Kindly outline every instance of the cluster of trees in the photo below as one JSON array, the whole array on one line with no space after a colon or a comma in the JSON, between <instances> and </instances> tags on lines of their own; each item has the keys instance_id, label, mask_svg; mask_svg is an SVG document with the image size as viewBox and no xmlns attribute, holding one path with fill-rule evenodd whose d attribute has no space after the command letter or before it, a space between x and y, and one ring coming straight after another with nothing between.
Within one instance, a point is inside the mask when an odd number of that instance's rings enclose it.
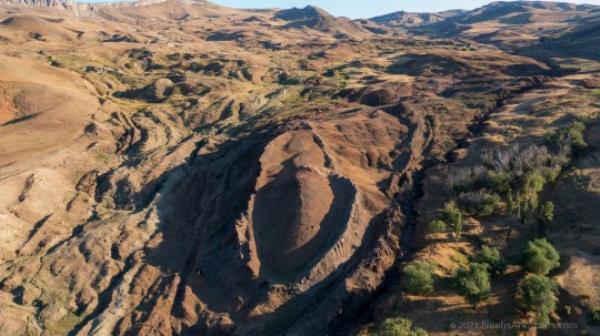
<instances>
[{"instance_id":1,"label":"cluster of trees","mask_svg":"<svg viewBox=\"0 0 600 336\"><path fill-rule=\"evenodd\" d=\"M537 325L542 328L546 328L550 323L549 315L556 307L557 298L556 295L556 284L549 278L543 275L534 274L530 274L520 282L518 290L518 297L523 307L528 310L536 313Z\"/></svg>"},{"instance_id":2,"label":"cluster of trees","mask_svg":"<svg viewBox=\"0 0 600 336\"><path fill-rule=\"evenodd\" d=\"M533 145L526 147L515 145L505 149L487 152L481 155L482 164L454 169L445 176L447 186L451 194L455 195L455 204L467 214L478 217L483 217L504 213L518 216L525 222L534 215L545 222L551 221L553 217L553 204L549 203L540 204L539 195L547 182L555 181L563 166L570 161L571 156L583 152L588 146L584 138L585 124L579 121L575 121L568 127L551 132L547 137L547 146ZM440 228L439 224L431 228Z\"/></svg>"},{"instance_id":3,"label":"cluster of trees","mask_svg":"<svg viewBox=\"0 0 600 336\"><path fill-rule=\"evenodd\" d=\"M580 121L574 121L569 127L563 128L550 132L547 136L547 141L558 153L570 153L574 155L580 155L588 148L588 144L585 142L584 133L586 129L586 125Z\"/></svg>"},{"instance_id":4,"label":"cluster of trees","mask_svg":"<svg viewBox=\"0 0 600 336\"><path fill-rule=\"evenodd\" d=\"M491 289L491 284L490 280L491 276L503 273L506 265L498 250L490 247L483 247L480 252L473 257L469 265L458 270L454 277L454 282L458 291L474 303L481 301L488 297ZM434 272L437 266L424 262L417 262L404 267L402 277L402 283L406 292L419 295L427 295L433 293L435 289L435 283Z\"/></svg>"},{"instance_id":5,"label":"cluster of trees","mask_svg":"<svg viewBox=\"0 0 600 336\"><path fill-rule=\"evenodd\" d=\"M528 243L523 255L523 267L529 274L519 283L518 296L519 300L524 308L535 313L539 327L544 328L548 326L550 322L549 314L555 309L558 299L556 295L557 287L555 283L547 276L551 271L560 266L560 256L557 250L545 239L537 239Z\"/></svg>"},{"instance_id":6,"label":"cluster of trees","mask_svg":"<svg viewBox=\"0 0 600 336\"><path fill-rule=\"evenodd\" d=\"M447 176L447 184L450 189L450 194L455 196L439 211L440 215L429 224L428 229L429 233L445 232L450 226L453 230L457 238L461 235L463 227L462 217L468 215L481 218L496 215L514 215L519 217L523 223L527 223L529 219L536 218L543 223L550 224L554 218L554 205L551 201L540 202L539 196L547 182L555 181L565 163L561 156L553 154L544 146L531 145L525 148L518 146L513 146L505 150L486 153L482 155L483 165L458 168ZM578 126L572 128L572 133L579 134L573 130L582 129ZM569 141L579 138L568 136ZM578 146L583 146L577 139Z\"/></svg>"},{"instance_id":7,"label":"cluster of trees","mask_svg":"<svg viewBox=\"0 0 600 336\"><path fill-rule=\"evenodd\" d=\"M430 222L427 228L429 233L441 233L451 229L457 239L463 232L463 216L485 217L496 215L517 215L525 225L532 218L549 225L554 220L555 206L551 201L540 201L540 194L547 183L555 181L563 167L570 161L571 156L580 154L588 147L584 139L585 124L575 121L570 127L552 132L547 138L547 146L532 145L527 147L513 146L507 149L482 154L482 165L464 167L448 173L444 178L451 198L438 213L437 218ZM535 239L528 243L522 254L522 267L526 274L519 283L516 296L524 309L535 314L538 326L544 328L549 325L551 313L555 310L557 302L557 286L548 274L560 265L560 256L556 249L545 239ZM488 298L492 289L491 282L493 277L503 274L506 268L506 263L498 249L484 246L467 264L456 271L452 279L457 291L474 304ZM418 262L404 267L402 282L405 290L411 294L428 295L435 291L434 265L424 262ZM415 335L410 321L390 320L388 322L401 329L403 333L384 335ZM593 310L592 320L600 324L600 310Z\"/></svg>"},{"instance_id":8,"label":"cluster of trees","mask_svg":"<svg viewBox=\"0 0 600 336\"><path fill-rule=\"evenodd\" d=\"M538 325L543 328L549 325L549 315L556 307L556 285L547 275L560 265L560 256L556 249L544 238L529 242L523 253L522 265L527 274L524 279L520 282L517 295L523 308L536 314ZM495 275L503 273L507 265L496 248L484 247L479 253L472 258L469 265L458 270L454 278L456 286L460 293L474 304L488 298L491 289L490 278Z\"/></svg>"},{"instance_id":9,"label":"cluster of trees","mask_svg":"<svg viewBox=\"0 0 600 336\"><path fill-rule=\"evenodd\" d=\"M560 265L560 256L556 249L545 239L536 239L528 243L523 253L522 265L527 274L519 284L517 296L523 308L536 314L538 325L544 329L550 322L549 315L556 307L557 300L555 284L547 275ZM491 281L494 276L503 274L506 268L506 263L498 249L491 247L484 246L478 253L470 258L469 264L457 270L452 280L457 291L472 303L476 304L488 298L491 291ZM433 293L435 289L435 281L434 276L435 266L425 262L417 262L407 266L403 269L402 282L405 291L412 294L425 295Z\"/></svg>"},{"instance_id":10,"label":"cluster of trees","mask_svg":"<svg viewBox=\"0 0 600 336\"><path fill-rule=\"evenodd\" d=\"M491 290L491 276L502 274L506 268L506 264L498 249L491 247L484 246L476 255L471 258L469 265L461 268L457 271L454 277L454 283L459 293L465 297L474 304L479 302L488 298Z\"/></svg>"}]
</instances>

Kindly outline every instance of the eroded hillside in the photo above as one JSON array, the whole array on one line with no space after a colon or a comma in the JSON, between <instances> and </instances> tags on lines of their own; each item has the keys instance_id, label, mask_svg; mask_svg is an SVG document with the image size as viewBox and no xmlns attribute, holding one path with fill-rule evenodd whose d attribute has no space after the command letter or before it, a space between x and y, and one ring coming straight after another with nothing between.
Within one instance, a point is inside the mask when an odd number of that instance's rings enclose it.
<instances>
[{"instance_id":1,"label":"eroded hillside","mask_svg":"<svg viewBox=\"0 0 600 336\"><path fill-rule=\"evenodd\" d=\"M495 330L449 330L450 322L527 320L532 317L514 308L516 280L523 276L516 256L527 241L544 235L562 252L561 269L551 275L560 285L560 304L552 316L554 321L573 321L593 334L588 316L599 301L598 228L594 203L597 197L597 113L600 107L600 63L588 55L553 49L543 41L525 41L546 52L523 51L523 44L498 43L463 32L456 36L414 35L413 27L431 27L450 22L458 26L492 20L488 9L405 17L399 14L372 21L337 18L315 7L286 10L236 10L201 1L172 0L131 4L96 5L14 2L0 4L0 324L1 335L314 335L370 333L382 319L400 314L433 334L494 334ZM534 213L507 211L508 201L502 198L493 213L480 216L463 201L465 229L457 235L451 229L433 234L426 228L448 201L478 200L483 192L474 181L489 170L514 175L515 183L535 169L554 173L535 197L556 204L553 223L541 223ZM509 259L507 270L493 280L491 298L475 307L443 284L483 246L493 246ZM427 296L408 295L401 286L403 267L420 260L435 264L439 286ZM586 28L598 11L592 7L546 6L538 14L556 13L557 21L584 14L583 24L552 36L552 43L582 44L566 37ZM570 143L550 142L551 134L582 124L587 147L574 154ZM531 30L520 10L510 7L495 27Z\"/></svg>"}]
</instances>

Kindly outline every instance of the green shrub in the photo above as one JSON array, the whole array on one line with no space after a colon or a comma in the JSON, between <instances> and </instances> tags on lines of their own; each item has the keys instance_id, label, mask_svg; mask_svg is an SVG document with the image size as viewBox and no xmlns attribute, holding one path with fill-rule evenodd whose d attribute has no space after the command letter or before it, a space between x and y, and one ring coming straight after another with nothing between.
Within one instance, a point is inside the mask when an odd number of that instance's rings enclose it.
<instances>
[{"instance_id":1,"label":"green shrub","mask_svg":"<svg viewBox=\"0 0 600 336\"><path fill-rule=\"evenodd\" d=\"M444 220L452 226L457 237L461 235L463 226L462 219L462 214L461 210L457 207L456 202L450 200L445 206L443 212Z\"/></svg>"},{"instance_id":2,"label":"green shrub","mask_svg":"<svg viewBox=\"0 0 600 336\"><path fill-rule=\"evenodd\" d=\"M437 219L430 222L430 224L428 226L428 232L432 233L436 233L443 232L446 230L446 223L441 220Z\"/></svg>"},{"instance_id":3,"label":"green shrub","mask_svg":"<svg viewBox=\"0 0 600 336\"><path fill-rule=\"evenodd\" d=\"M556 181L561 171L561 166L559 163L555 163L553 166L549 167L543 167L542 170L542 174L547 181L552 182Z\"/></svg>"},{"instance_id":4,"label":"green shrub","mask_svg":"<svg viewBox=\"0 0 600 336\"><path fill-rule=\"evenodd\" d=\"M541 173L535 171L525 175L524 182L522 188L524 194L537 194L542 191L543 188L546 181L544 177Z\"/></svg>"},{"instance_id":5,"label":"green shrub","mask_svg":"<svg viewBox=\"0 0 600 336\"><path fill-rule=\"evenodd\" d=\"M545 239L539 239L529 242L524 252L524 258L523 262L526 270L533 273L545 275L560 265L560 256L556 249Z\"/></svg>"},{"instance_id":6,"label":"green shrub","mask_svg":"<svg viewBox=\"0 0 600 336\"><path fill-rule=\"evenodd\" d=\"M533 274L528 276L519 284L518 295L520 301L523 307L536 313L538 327L545 328L550 324L549 314L556 308L556 304L558 300L556 296L556 286L554 282L546 276Z\"/></svg>"},{"instance_id":7,"label":"green shrub","mask_svg":"<svg viewBox=\"0 0 600 336\"><path fill-rule=\"evenodd\" d=\"M402 318L398 317L392 318L387 318L380 323L374 335L377 336L426 336L428 335L426 331L420 328L413 326L413 322L407 319Z\"/></svg>"},{"instance_id":8,"label":"green shrub","mask_svg":"<svg viewBox=\"0 0 600 336\"><path fill-rule=\"evenodd\" d=\"M527 215L538 208L538 195L542 190L546 182L545 178L539 171L534 171L527 174L522 178L522 182L518 200L519 204L519 209L520 215L523 220Z\"/></svg>"},{"instance_id":9,"label":"green shrub","mask_svg":"<svg viewBox=\"0 0 600 336\"><path fill-rule=\"evenodd\" d=\"M541 207L540 208L540 218L547 223L549 223L553 221L554 217L555 208L553 203L549 201L544 203L543 203Z\"/></svg>"},{"instance_id":10,"label":"green shrub","mask_svg":"<svg viewBox=\"0 0 600 336\"><path fill-rule=\"evenodd\" d=\"M420 262L404 267L402 277L402 283L406 291L410 293L423 295L432 293L434 289L434 283L433 272L435 267L429 263Z\"/></svg>"},{"instance_id":11,"label":"green shrub","mask_svg":"<svg viewBox=\"0 0 600 336\"><path fill-rule=\"evenodd\" d=\"M495 274L499 274L503 273L506 268L506 264L501 255L498 249L491 247L484 246L473 258L473 262L483 264L487 264L491 272Z\"/></svg>"},{"instance_id":12,"label":"green shrub","mask_svg":"<svg viewBox=\"0 0 600 336\"><path fill-rule=\"evenodd\" d=\"M486 177L486 181L485 186L490 189L496 191L500 193L508 193L511 188L511 184L513 179L512 173L506 172L488 171Z\"/></svg>"},{"instance_id":13,"label":"green shrub","mask_svg":"<svg viewBox=\"0 0 600 336\"><path fill-rule=\"evenodd\" d=\"M586 149L588 145L585 141L583 132L584 133L587 126L583 123L578 121L574 122L568 130L568 136L570 140L570 144L572 148L575 152L580 152Z\"/></svg>"},{"instance_id":14,"label":"green shrub","mask_svg":"<svg viewBox=\"0 0 600 336\"><path fill-rule=\"evenodd\" d=\"M477 216L483 217L490 216L494 214L499 212L503 205L500 197L496 194L485 194L481 203L476 207L475 212Z\"/></svg>"},{"instance_id":15,"label":"green shrub","mask_svg":"<svg viewBox=\"0 0 600 336\"><path fill-rule=\"evenodd\" d=\"M466 297L469 301L474 303L479 302L487 298L489 295L491 288L488 269L490 268L487 264L477 263L471 263L468 268L462 268L458 270L454 278L456 286L460 294Z\"/></svg>"},{"instance_id":16,"label":"green shrub","mask_svg":"<svg viewBox=\"0 0 600 336\"><path fill-rule=\"evenodd\" d=\"M585 124L579 121L576 121L566 128L561 129L557 131L553 131L548 137L548 141L556 148L560 149L565 147L569 147L576 155L580 154L587 149L588 145L585 141L584 134L586 128Z\"/></svg>"}]
</instances>

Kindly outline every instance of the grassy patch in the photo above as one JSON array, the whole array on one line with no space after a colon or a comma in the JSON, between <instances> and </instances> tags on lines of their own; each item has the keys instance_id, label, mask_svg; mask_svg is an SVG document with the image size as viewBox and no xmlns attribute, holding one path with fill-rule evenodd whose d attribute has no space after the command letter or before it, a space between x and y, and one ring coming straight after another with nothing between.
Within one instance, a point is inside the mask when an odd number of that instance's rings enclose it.
<instances>
[{"instance_id":1,"label":"grassy patch","mask_svg":"<svg viewBox=\"0 0 600 336\"><path fill-rule=\"evenodd\" d=\"M103 153L97 153L95 156L96 160L100 161L104 163L107 163L111 161L113 157L111 154Z\"/></svg>"},{"instance_id":2,"label":"grassy patch","mask_svg":"<svg viewBox=\"0 0 600 336\"><path fill-rule=\"evenodd\" d=\"M83 320L83 316L78 316L70 312L67 312L64 317L63 317L58 321L54 324L48 325L46 329L46 333L50 335L66 335L78 324Z\"/></svg>"}]
</instances>

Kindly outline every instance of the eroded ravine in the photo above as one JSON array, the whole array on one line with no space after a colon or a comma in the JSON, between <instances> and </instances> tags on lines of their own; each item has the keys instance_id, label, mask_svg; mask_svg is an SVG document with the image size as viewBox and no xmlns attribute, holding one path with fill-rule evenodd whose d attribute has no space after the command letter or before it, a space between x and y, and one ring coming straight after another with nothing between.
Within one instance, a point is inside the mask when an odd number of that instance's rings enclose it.
<instances>
[{"instance_id":1,"label":"eroded ravine","mask_svg":"<svg viewBox=\"0 0 600 336\"><path fill-rule=\"evenodd\" d=\"M364 303L354 310L350 310L337 319L329 328L331 333L341 335L355 332L359 328L376 319L379 312L377 308L389 293L395 293L394 289L400 287L401 276L400 271L404 265L411 260L418 247L413 244L414 236L417 229L419 215L415 205L424 196L424 180L429 172L438 167L454 161L457 151L468 148L470 141L481 136L485 130L486 124L494 114L502 110L507 102L531 91L542 88L545 82L552 79L548 78L531 78L526 80L529 84L504 94L496 101L493 108L482 112L480 116L476 116L467 127L469 131L462 137L455 140L456 145L443 156L443 160L428 157L428 145L420 156L421 160L417 164L418 169L403 173L398 189L406 191L396 198L395 202L404 215L401 225L400 239L401 247L394 264L385 274L385 279L375 293L366 298ZM432 143L434 139L428 136L428 143Z\"/></svg>"}]
</instances>

